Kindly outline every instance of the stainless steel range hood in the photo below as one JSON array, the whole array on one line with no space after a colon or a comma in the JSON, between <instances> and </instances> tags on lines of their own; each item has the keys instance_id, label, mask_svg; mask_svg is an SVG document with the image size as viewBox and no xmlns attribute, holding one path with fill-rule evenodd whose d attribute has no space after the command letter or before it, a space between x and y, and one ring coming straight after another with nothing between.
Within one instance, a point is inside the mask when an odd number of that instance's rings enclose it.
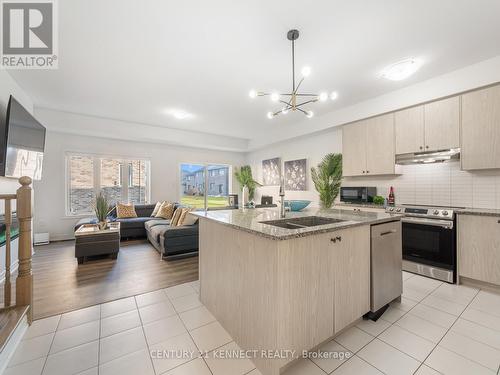
<instances>
[{"instance_id":1,"label":"stainless steel range hood","mask_svg":"<svg viewBox=\"0 0 500 375\"><path fill-rule=\"evenodd\" d=\"M428 164L432 163L445 162L456 161L460 159L460 147L455 149L451 149L435 151L401 154L396 155L396 164L402 165L415 164Z\"/></svg>"}]
</instances>

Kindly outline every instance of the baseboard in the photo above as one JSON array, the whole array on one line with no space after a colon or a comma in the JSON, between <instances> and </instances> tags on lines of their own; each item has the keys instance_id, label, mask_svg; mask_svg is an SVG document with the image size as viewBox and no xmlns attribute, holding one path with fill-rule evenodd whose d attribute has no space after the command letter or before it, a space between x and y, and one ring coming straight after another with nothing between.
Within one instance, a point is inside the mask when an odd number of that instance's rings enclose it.
<instances>
[{"instance_id":1,"label":"baseboard","mask_svg":"<svg viewBox=\"0 0 500 375\"><path fill-rule=\"evenodd\" d=\"M482 289L483 290L491 292L498 294L500 294L500 285L490 283L476 280L461 276L459 278L459 283L463 285L469 286Z\"/></svg>"}]
</instances>

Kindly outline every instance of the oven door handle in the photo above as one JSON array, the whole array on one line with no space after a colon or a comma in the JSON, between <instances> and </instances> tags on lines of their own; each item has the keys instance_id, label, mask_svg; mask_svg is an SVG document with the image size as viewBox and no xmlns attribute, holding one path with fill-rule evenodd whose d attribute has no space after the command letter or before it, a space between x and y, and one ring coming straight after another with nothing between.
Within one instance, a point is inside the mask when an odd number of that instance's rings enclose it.
<instances>
[{"instance_id":1,"label":"oven door handle","mask_svg":"<svg viewBox=\"0 0 500 375\"><path fill-rule=\"evenodd\" d=\"M401 219L402 223L418 224L439 227L447 229L453 229L454 226L453 221L437 220L429 219L411 218L405 217Z\"/></svg>"}]
</instances>

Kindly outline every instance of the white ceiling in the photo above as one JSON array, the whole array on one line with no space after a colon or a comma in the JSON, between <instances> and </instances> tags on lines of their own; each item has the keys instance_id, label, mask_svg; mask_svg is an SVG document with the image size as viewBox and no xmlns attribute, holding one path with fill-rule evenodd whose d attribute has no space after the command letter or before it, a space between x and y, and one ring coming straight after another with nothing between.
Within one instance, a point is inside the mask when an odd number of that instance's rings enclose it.
<instances>
[{"instance_id":1,"label":"white ceiling","mask_svg":"<svg viewBox=\"0 0 500 375\"><path fill-rule=\"evenodd\" d=\"M304 116L295 112L269 121L266 117L267 111L279 108L267 98L249 99L249 89L286 91L291 87L290 46L285 33L291 28L298 28L302 34L296 44L297 66L310 65L313 73L302 86L305 91L313 92L337 90L340 96L336 102L316 103L311 108L319 116L489 58L500 55L500 0L395 0L249 1L221 0L168 1L162 0L74 0L59 2L59 69L52 71L10 71L11 75L32 97L37 107L128 121L132 127L137 123L237 137L251 140L264 135L269 127L280 128L285 135L287 125L304 121ZM386 65L410 56L421 58L426 62L419 72L406 81L392 82L378 78L377 74ZM178 108L193 113L195 117L188 120L177 120L163 113L169 108Z\"/></svg>"}]
</instances>

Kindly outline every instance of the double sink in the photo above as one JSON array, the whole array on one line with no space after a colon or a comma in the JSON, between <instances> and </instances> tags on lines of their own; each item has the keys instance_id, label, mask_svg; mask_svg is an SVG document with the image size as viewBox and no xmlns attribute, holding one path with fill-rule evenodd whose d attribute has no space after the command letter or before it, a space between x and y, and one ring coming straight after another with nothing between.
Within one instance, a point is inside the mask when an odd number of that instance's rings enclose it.
<instances>
[{"instance_id":1,"label":"double sink","mask_svg":"<svg viewBox=\"0 0 500 375\"><path fill-rule=\"evenodd\" d=\"M308 217L303 217L284 219L273 220L265 221L261 221L260 223L274 226L286 229L299 229L313 227L317 226L337 223L346 221L346 220L331 218L316 216L306 216Z\"/></svg>"}]
</instances>

